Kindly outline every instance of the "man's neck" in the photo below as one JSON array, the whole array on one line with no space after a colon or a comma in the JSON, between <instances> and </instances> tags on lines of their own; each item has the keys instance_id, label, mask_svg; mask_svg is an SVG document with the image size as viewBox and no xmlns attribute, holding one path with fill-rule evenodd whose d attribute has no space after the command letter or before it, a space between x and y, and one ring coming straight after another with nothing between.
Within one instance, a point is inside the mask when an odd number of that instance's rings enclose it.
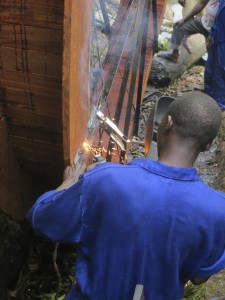
<instances>
[{"instance_id":1,"label":"man's neck","mask_svg":"<svg viewBox=\"0 0 225 300\"><path fill-rule=\"evenodd\" d=\"M198 156L199 152L197 150L197 152L192 149L183 147L174 147L176 148L170 147L167 148L162 151L161 150L158 161L162 162L168 165L180 168L192 168Z\"/></svg>"}]
</instances>

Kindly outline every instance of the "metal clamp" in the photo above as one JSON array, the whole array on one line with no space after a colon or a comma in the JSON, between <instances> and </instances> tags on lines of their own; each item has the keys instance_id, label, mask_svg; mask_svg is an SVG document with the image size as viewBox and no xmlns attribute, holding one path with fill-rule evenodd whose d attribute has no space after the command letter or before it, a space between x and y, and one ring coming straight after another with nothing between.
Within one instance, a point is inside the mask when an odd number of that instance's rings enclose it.
<instances>
[{"instance_id":1,"label":"metal clamp","mask_svg":"<svg viewBox=\"0 0 225 300\"><path fill-rule=\"evenodd\" d=\"M119 129L115 124L100 111L99 111L96 113L98 118L101 120L102 124L107 125L107 128L104 128L111 138L121 149L121 150L125 150L125 148L123 142L127 144L131 142Z\"/></svg>"}]
</instances>

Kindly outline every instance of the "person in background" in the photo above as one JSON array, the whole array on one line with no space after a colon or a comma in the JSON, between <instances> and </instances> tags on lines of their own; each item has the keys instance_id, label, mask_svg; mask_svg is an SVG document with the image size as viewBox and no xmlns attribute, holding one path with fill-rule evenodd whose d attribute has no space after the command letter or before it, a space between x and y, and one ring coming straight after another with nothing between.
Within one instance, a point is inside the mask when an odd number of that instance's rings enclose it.
<instances>
[{"instance_id":1,"label":"person in background","mask_svg":"<svg viewBox=\"0 0 225 300\"><path fill-rule=\"evenodd\" d=\"M208 55L208 59L205 67L204 86L205 92L209 95L214 98L222 110L225 110L225 0L221 0L217 16L215 22L212 27L211 34L211 45L209 49Z\"/></svg>"},{"instance_id":2,"label":"person in background","mask_svg":"<svg viewBox=\"0 0 225 300\"><path fill-rule=\"evenodd\" d=\"M172 52L162 52L158 54L158 56L166 59L176 63L178 62L180 53L180 48L182 41L187 39L191 35L199 33L204 35L207 40L211 27L215 19L218 10L219 4L219 0L198 0L196 4L188 14L174 24L174 28L171 39L170 44L170 49L172 49ZM200 13L206 7L205 13L201 16L195 16ZM189 47L187 44L187 50Z\"/></svg>"},{"instance_id":3,"label":"person in background","mask_svg":"<svg viewBox=\"0 0 225 300\"><path fill-rule=\"evenodd\" d=\"M134 160L125 165L110 163L100 164L76 180L75 167L66 167L64 181L59 187L40 196L27 215L36 233L54 242L69 243L79 242L80 246L76 261L76 283L66 296L66 300L88 299L97 300L132 300L137 283L143 285L145 299L181 300L185 284L190 280L197 285L206 281L211 276L225 267L225 194L208 187L198 175L193 165L200 152L209 149L218 132L221 122L221 110L212 98L201 92L194 92L173 101L170 105L158 128L158 161L152 161L145 158ZM151 136L147 135L145 147L149 148Z\"/></svg>"}]
</instances>

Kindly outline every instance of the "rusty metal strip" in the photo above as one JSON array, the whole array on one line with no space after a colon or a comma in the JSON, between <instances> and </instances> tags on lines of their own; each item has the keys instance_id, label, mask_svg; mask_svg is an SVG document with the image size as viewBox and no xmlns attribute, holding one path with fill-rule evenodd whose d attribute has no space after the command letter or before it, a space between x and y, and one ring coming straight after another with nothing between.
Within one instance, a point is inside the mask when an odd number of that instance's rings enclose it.
<instances>
[{"instance_id":1,"label":"rusty metal strip","mask_svg":"<svg viewBox=\"0 0 225 300\"><path fill-rule=\"evenodd\" d=\"M142 36L141 40L142 42L140 61L139 75L138 86L137 97L135 113L134 120L133 131L133 135L136 136L138 135L139 120L140 114L142 97L143 85L144 76L145 62L147 46L147 41L149 25L150 9L150 0L145 1L145 6L143 18L141 26Z\"/></svg>"},{"instance_id":2,"label":"rusty metal strip","mask_svg":"<svg viewBox=\"0 0 225 300\"><path fill-rule=\"evenodd\" d=\"M137 8L138 0L134 0L128 2L129 9L126 17L125 24L123 27L116 50L114 47L115 54L111 62L111 67L109 71L105 80L105 84L103 90L101 94L100 99L97 98L93 99L92 103L93 105L91 114L89 118L84 139L86 143L91 145L93 141L94 137L94 133L95 133L98 127L99 122L96 115L97 111L103 111L105 107L110 90L122 56L127 40L130 34L131 29L134 23ZM89 157L84 151L81 145L77 152L73 162L76 166L77 178L85 171L88 161Z\"/></svg>"}]
</instances>

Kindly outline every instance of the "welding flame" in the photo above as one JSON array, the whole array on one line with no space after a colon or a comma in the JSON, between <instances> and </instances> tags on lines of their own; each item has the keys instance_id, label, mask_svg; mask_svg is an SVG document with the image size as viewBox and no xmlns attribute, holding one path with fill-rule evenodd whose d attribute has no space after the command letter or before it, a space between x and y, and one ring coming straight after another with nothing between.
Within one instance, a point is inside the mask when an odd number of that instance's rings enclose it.
<instances>
[{"instance_id":1,"label":"welding flame","mask_svg":"<svg viewBox=\"0 0 225 300\"><path fill-rule=\"evenodd\" d=\"M83 146L83 148L84 152L89 153L91 150L91 145L86 141L84 141Z\"/></svg>"}]
</instances>

